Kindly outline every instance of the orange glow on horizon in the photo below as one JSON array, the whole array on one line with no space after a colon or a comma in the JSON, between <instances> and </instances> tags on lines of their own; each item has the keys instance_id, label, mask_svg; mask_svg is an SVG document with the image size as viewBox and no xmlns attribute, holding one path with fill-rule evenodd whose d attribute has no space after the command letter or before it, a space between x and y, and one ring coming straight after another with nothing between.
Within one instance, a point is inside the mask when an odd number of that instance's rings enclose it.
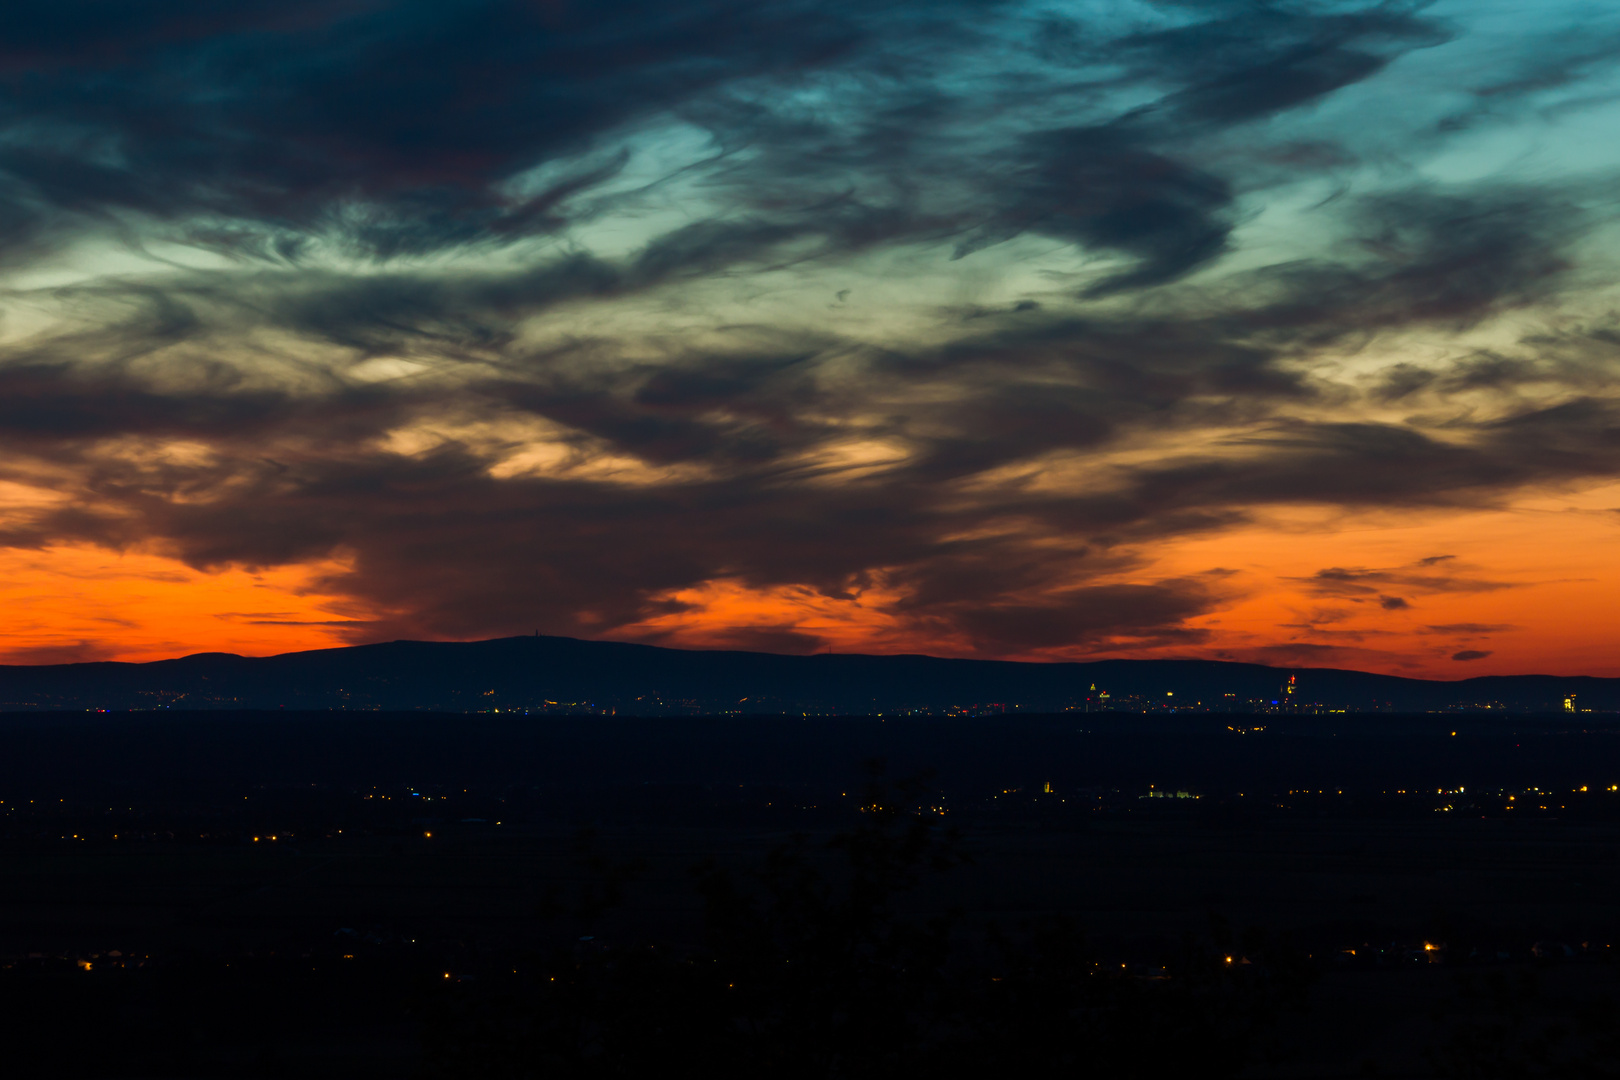
<instances>
[{"instance_id":1,"label":"orange glow on horizon","mask_svg":"<svg viewBox=\"0 0 1620 1080\"><path fill-rule=\"evenodd\" d=\"M1344 667L1429 678L1526 673L1620 675L1620 572L1607 557L1620 530L1620 484L1572 495L1540 496L1498 509L1331 517L1329 511L1291 510L1249 527L1163 543L1130 571L1095 583L1152 583L1204 576L1220 589L1208 610L1180 624L1201 636L1163 643L1125 637L999 655L1005 659L1078 660L1111 657L1203 657L1302 667ZM83 544L0 551L0 600L9 618L0 641L0 664L55 663L89 660L147 661L207 651L261 655L345 645L365 638L369 612L363 604L325 587L346 568L338 560L268 569L200 571L158 554L110 552ZM986 656L945 622L907 612L902 594L876 575L877 584L853 595L827 595L807 586L752 587L733 579L717 579L655 598L679 603L681 609L613 630L604 636L680 647Z\"/></svg>"},{"instance_id":2,"label":"orange glow on horizon","mask_svg":"<svg viewBox=\"0 0 1620 1080\"><path fill-rule=\"evenodd\" d=\"M1250 527L1165 544L1134 574L1105 581L1147 583L1221 571L1230 596L1184 626L1207 635L1198 645L1143 645L1126 639L1000 655L1007 660L1081 660L1108 657L1199 657L1302 667L1342 667L1423 678L1460 679L1490 674L1620 675L1620 572L1609 555L1620 532L1620 484L1571 495L1540 495L1500 509L1368 515L1350 519L1321 510L1295 510ZM935 627L908 622L893 608L899 595L879 589L841 600L803 587L752 588L724 579L663 596L689 607L619 630L614 637L699 648L747 648L749 630L765 642L797 632L818 637L836 651L976 656L970 642ZM1323 570L1343 570L1350 582L1335 596Z\"/></svg>"},{"instance_id":3,"label":"orange glow on horizon","mask_svg":"<svg viewBox=\"0 0 1620 1080\"><path fill-rule=\"evenodd\" d=\"M97 660L148 661L208 651L261 655L349 644L342 632L354 605L314 588L315 581L341 567L334 563L253 570L198 571L162 555L112 552L86 545L61 545L39 550L0 548L0 605L6 613L6 626L0 637L0 664L42 664Z\"/></svg>"},{"instance_id":4,"label":"orange glow on horizon","mask_svg":"<svg viewBox=\"0 0 1620 1080\"><path fill-rule=\"evenodd\" d=\"M1620 573L1611 556L1620 533L1620 486L1607 486L1578 496L1529 498L1507 508L1314 523L1307 517L1180 543L1166 550L1154 569L1167 576L1217 565L1234 569L1233 585L1248 592L1241 599L1188 624L1211 632L1210 646L1195 651L1203 657L1322 667L1347 667L1415 677L1454 679L1497 674L1620 675ZM1312 586L1322 569L1387 569L1420 582L1426 570L1413 564L1446 555L1433 586L1392 584L1362 597L1322 595ZM1379 594L1400 596L1405 606L1386 611L1377 601ZM1310 646L1335 645L1337 654L1313 660ZM1489 654L1460 662L1451 657L1465 651ZM1280 654L1281 648L1302 647L1294 660Z\"/></svg>"},{"instance_id":5,"label":"orange glow on horizon","mask_svg":"<svg viewBox=\"0 0 1620 1080\"><path fill-rule=\"evenodd\" d=\"M659 598L688 605L687 610L654 617L612 633L613 638L654 642L667 637L669 645L692 648L759 648L773 636L800 634L816 638L835 651L891 653L928 651L886 608L902 599L897 593L879 588L867 590L851 598L831 597L803 585L752 588L734 580L719 579L688 589L677 590ZM950 652L953 644L934 639L928 647L935 652Z\"/></svg>"}]
</instances>

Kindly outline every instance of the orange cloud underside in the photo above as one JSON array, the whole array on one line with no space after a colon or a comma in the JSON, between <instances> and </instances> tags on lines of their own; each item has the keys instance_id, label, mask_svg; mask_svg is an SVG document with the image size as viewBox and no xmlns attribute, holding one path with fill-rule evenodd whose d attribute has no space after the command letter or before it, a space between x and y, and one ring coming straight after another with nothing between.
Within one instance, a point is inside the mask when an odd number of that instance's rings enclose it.
<instances>
[{"instance_id":1,"label":"orange cloud underside","mask_svg":"<svg viewBox=\"0 0 1620 1080\"><path fill-rule=\"evenodd\" d=\"M1236 570L1235 582L1251 590L1235 603L1188 624L1211 631L1211 643L1199 655L1288 664L1287 649L1298 649L1294 663L1357 668L1418 677L1461 678L1477 675L1535 673L1620 676L1620 560L1615 559L1620 530L1620 489L1609 488L1580 499L1548 499L1522 503L1508 510L1433 515L1405 520L1347 522L1328 532L1312 527L1252 529L1179 545L1154 568L1166 575L1218 565ZM1322 594L1308 583L1321 569L1390 569L1420 578L1426 569L1413 564L1435 556L1452 556L1437 567L1454 578L1455 592L1391 585L1360 599ZM1388 611L1377 602L1379 594L1399 596L1408 606ZM1333 645L1339 654L1309 660L1310 646ZM1461 652L1488 652L1489 656L1464 662L1451 659Z\"/></svg>"},{"instance_id":2,"label":"orange cloud underside","mask_svg":"<svg viewBox=\"0 0 1620 1080\"><path fill-rule=\"evenodd\" d=\"M1077 659L1099 656L1202 656L1310 666L1338 666L1439 678L1527 672L1620 675L1620 561L1613 557L1620 532L1620 484L1574 496L1531 498L1506 509L1328 520L1328 512L1294 511L1249 528L1164 544L1122 581L1155 582L1205 575L1222 583L1222 600L1183 626L1204 633L1197 644L1142 646L1123 639L1024 653L1025 659ZM259 655L345 644L364 636L364 607L320 587L343 568L337 561L262 570L199 571L157 554L116 554L84 545L39 550L0 549L0 602L7 617L0 639L0 663L43 663L90 659L148 660L210 650ZM754 589L732 580L716 580L665 596L683 608L613 632L610 636L694 647L814 648L817 641L836 650L974 655L971 641L898 613L899 594L876 587L854 597L832 597L798 585ZM1324 580L1319 572L1332 568L1342 575ZM1489 655L1458 662L1457 653Z\"/></svg>"},{"instance_id":3,"label":"orange cloud underside","mask_svg":"<svg viewBox=\"0 0 1620 1080\"><path fill-rule=\"evenodd\" d=\"M1533 498L1499 510L1331 518L1325 510L1276 515L1267 524L1164 545L1128 580L1151 582L1223 571L1230 598L1183 624L1206 635L1200 645L1144 647L1125 640L1035 651L1010 658L1044 660L1176 655L1288 665L1349 667L1417 677L1460 678L1483 674L1546 673L1620 676L1620 495L1620 484L1572 496ZM649 620L618 635L700 647L737 647L737 627L777 633L793 630L818 637L839 651L910 652L973 656L970 642L909 624L892 612L894 597L879 591L840 601L803 588L750 589L736 582L720 581L669 595L688 609ZM1334 590L1335 579L1318 577L1323 570L1342 570L1353 588ZM1458 661L1457 654L1488 654Z\"/></svg>"},{"instance_id":4,"label":"orange cloud underside","mask_svg":"<svg viewBox=\"0 0 1620 1080\"><path fill-rule=\"evenodd\" d=\"M0 608L5 614L5 628L0 634L0 663L50 663L108 659L142 661L208 651L267 654L343 644L344 600L312 589L313 583L339 566L326 564L254 571L235 569L212 573L197 571L175 560L149 554L119 554L88 546L73 545L34 550L0 548Z\"/></svg>"},{"instance_id":5,"label":"orange cloud underside","mask_svg":"<svg viewBox=\"0 0 1620 1080\"><path fill-rule=\"evenodd\" d=\"M865 651L882 653L927 652L943 655L961 652L963 643L920 636L887 610L902 597L884 589L870 589L853 598L835 598L802 586L752 588L733 580L716 580L691 589L678 590L661 598L689 606L685 611L659 616L620 630L615 637L701 648L747 648L752 634L769 641L769 635L796 633L818 639L835 651Z\"/></svg>"}]
</instances>

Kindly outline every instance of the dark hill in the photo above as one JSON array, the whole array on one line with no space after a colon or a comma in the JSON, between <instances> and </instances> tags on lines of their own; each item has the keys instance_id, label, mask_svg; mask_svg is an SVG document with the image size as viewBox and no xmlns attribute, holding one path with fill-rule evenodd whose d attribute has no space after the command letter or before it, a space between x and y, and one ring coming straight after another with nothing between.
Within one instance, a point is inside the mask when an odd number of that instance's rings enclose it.
<instances>
[{"instance_id":1,"label":"dark hill","mask_svg":"<svg viewBox=\"0 0 1620 1080\"><path fill-rule=\"evenodd\" d=\"M1417 680L1338 669L1279 669L1259 665L1191 660L1110 660L1087 663L1030 663L848 654L797 656L744 652L680 650L641 645L538 636L463 643L403 641L255 658L213 653L139 664L114 662L0 667L0 710L289 708L479 711L614 712L624 714L979 712L1167 708L1245 711L1272 710L1290 673L1298 677L1292 707L1401 712L1484 707L1553 712L1573 692L1580 708L1611 712L1620 706L1620 679L1540 676L1483 677L1456 682Z\"/></svg>"}]
</instances>

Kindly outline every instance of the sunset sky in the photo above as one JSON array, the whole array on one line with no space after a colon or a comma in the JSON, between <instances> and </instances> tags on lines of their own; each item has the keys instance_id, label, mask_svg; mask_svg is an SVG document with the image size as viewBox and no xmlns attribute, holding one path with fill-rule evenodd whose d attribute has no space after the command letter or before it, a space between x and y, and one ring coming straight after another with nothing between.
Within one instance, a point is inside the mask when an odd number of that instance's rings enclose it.
<instances>
[{"instance_id":1,"label":"sunset sky","mask_svg":"<svg viewBox=\"0 0 1620 1080\"><path fill-rule=\"evenodd\" d=\"M1010 658L1205 657L1455 678L1522 672L1620 674L1620 6L1610 3L1001 2L997 0L234 0L10 0L0 16L0 663L154 658L206 651L262 654L399 638L471 639L537 632L671 645Z\"/></svg>"}]
</instances>

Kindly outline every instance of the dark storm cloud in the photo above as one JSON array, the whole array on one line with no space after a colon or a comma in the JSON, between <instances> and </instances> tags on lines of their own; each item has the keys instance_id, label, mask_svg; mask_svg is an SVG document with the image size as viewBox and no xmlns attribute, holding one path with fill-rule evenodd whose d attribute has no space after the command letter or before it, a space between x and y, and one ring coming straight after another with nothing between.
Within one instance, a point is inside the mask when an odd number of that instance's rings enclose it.
<instances>
[{"instance_id":1,"label":"dark storm cloud","mask_svg":"<svg viewBox=\"0 0 1620 1080\"><path fill-rule=\"evenodd\" d=\"M22 665L48 665L82 663L108 660L117 657L116 647L106 642L81 640L75 643L7 649L4 653L4 663Z\"/></svg>"},{"instance_id":2,"label":"dark storm cloud","mask_svg":"<svg viewBox=\"0 0 1620 1080\"><path fill-rule=\"evenodd\" d=\"M353 570L330 584L376 608L400 615L356 628L364 634L475 635L493 627L589 633L630 622L648 613L647 596L728 573L755 584L808 583L830 594L862 590L864 568L901 565L916 588L905 617L966 633L988 650L1108 636L1167 641L1185 617L1207 609L1213 590L1204 582L1085 589L1009 604L1007 596L1039 591L1064 560L1015 560L1006 544L940 541L937 493L903 494L879 485L814 488L764 483L752 478L634 488L540 478L496 480L487 474L487 461L453 444L413 459L352 446L346 452L274 461L170 466L160 471L115 457L97 460L92 487L101 512L73 506L47 513L13 544L73 536L117 548L162 536L170 550L200 568L239 562L262 565L320 557L336 549L353 553ZM780 628L756 627L746 639L813 650L816 640L781 639ZM296 442L306 427L289 422L280 437ZM998 598L1005 601L987 615L975 615L976 607ZM313 414L305 418L308 432L327 426ZM206 498L172 498L188 492L209 494Z\"/></svg>"},{"instance_id":3,"label":"dark storm cloud","mask_svg":"<svg viewBox=\"0 0 1620 1080\"><path fill-rule=\"evenodd\" d=\"M7 538L21 544L72 536L121 548L156 538L193 565L272 564L353 552L354 568L333 586L395 617L356 624L357 633L466 636L527 628L592 634L648 615L647 596L725 575L753 584L808 583L832 595L858 590L868 568L888 567L909 597L896 613L921 625L964 636L988 654L1102 640L1194 644L1203 636L1184 620L1212 609L1219 595L1206 581L1084 589L1046 596L1051 580L1130 567L1107 552L1109 535L1159 536L1212 527L1255 504L1331 500L1424 505L1497 491L1497 486L1612 467L1611 458L1560 449L1569 443L1590 451L1607 412L1591 404L1484 425L1473 443L1455 446L1400 427L1292 424L1252 444L1240 459L1127 469L1122 492L1090 496L991 493L964 505L952 485L969 471L1050 449L1099 445L1122 426L1172 425L1186 402L1226 386L1235 404L1298 399L1299 385L1238 374L1247 363L1263 373L1266 356L1228 349L1228 362L1175 369L1167 347L1163 369L1112 361L1112 351L1153 335L1099 345L1086 332L1040 341L1041 358L1013 356L1041 375L1055 350L1073 355L1090 388L1017 397L1008 378L911 419L958 432L891 475L842 485L804 486L778 466L784 456L812 449L829 433L812 416L843 404L814 385L815 355L693 356L688 364L596 375L588 364L545 378L476 383L453 390L346 389L314 397L233 387L155 388L131 376L41 367L9 369L0 430L9 446L67 463L91 463L90 490L99 510L74 507L47 514ZM412 459L374 449L376 438L427 409L463 416L544 415L648 462L697 463L718 471L710 480L632 487L567 478L493 479L486 458L453 441ZM1476 591L1500 586L1434 559L1397 569L1328 568L1307 583L1324 594L1386 603L1410 592ZM155 465L90 454L94 440L131 435L205 440L223 454L218 463ZM1038 526L979 540L940 537L1007 514ZM1102 548L1029 554L1028 538L1052 534L1103 539ZM938 369L957 380L971 364L955 357Z\"/></svg>"},{"instance_id":4,"label":"dark storm cloud","mask_svg":"<svg viewBox=\"0 0 1620 1080\"><path fill-rule=\"evenodd\" d=\"M1486 592L1511 587L1508 583L1493 581L1469 574L1452 571L1436 573L1431 568L1441 564L1419 562L1411 566L1389 569L1331 567L1320 570L1309 579L1297 579L1316 595L1356 600L1376 598L1385 609L1398 609L1411 606L1399 597L1387 596L1381 591L1392 586L1428 594Z\"/></svg>"},{"instance_id":5,"label":"dark storm cloud","mask_svg":"<svg viewBox=\"0 0 1620 1080\"><path fill-rule=\"evenodd\" d=\"M979 650L988 653L1015 653L1050 647L1128 642L1134 645L1194 645L1208 639L1208 631L1183 626L1185 619L1206 613L1217 604L1216 594L1205 581L1184 580L1146 584L1094 586L1058 592L1038 603L984 605L982 600L963 610L953 620L954 626L965 631Z\"/></svg>"},{"instance_id":6,"label":"dark storm cloud","mask_svg":"<svg viewBox=\"0 0 1620 1080\"><path fill-rule=\"evenodd\" d=\"M1428 424L1325 417L1357 400L1299 362L1318 347L1352 350L1381 331L1469 326L1557 289L1585 217L1557 192L1417 184L1323 208L1339 239L1327 251L1235 275L1235 285L1166 300L1171 287L1231 252L1245 191L1345 170L1355 156L1331 137L1271 146L1261 123L1322 101L1446 34L1415 5L1190 4L1168 28L1111 39L1081 12L1043 27L1010 61L986 51L1017 11L992 2L370 3L166 3L15 3L0 18L0 257L19 262L88 230L140 232L135 217L246 262L230 272L116 278L10 295L70 310L72 328L11 340L0 364L0 472L59 487L76 501L7 526L14 545L81 539L120 549L155 543L197 567L279 564L343 554L352 566L327 584L355 601L355 635L473 636L533 630L599 634L674 609L663 594L719 578L854 599L884 583L904 593L892 614L988 654L1077 645L1196 645L1208 634L1187 624L1229 595L1220 576L1098 584L1141 565L1131 545L1235 523L1272 504L1412 507L1485 503L1522 484L1608 475L1620 468L1620 419L1599 392ZM1098 273L1000 308L957 305L949 341L879 348L822 331L723 326L697 344L617 338L611 305L684 285L927 243L995 272L998 244L1036 236L1103 257ZM499 269L467 258L601 214L633 161L616 140L633 124L675 114L713 139L702 185L721 209L693 215L613 257L564 242ZM1396 367L1369 391L1383 404L1565 377L1534 358L1503 355L1442 368ZM1502 587L1474 573L1419 566L1325 569L1306 583L1317 594L1404 610L1411 595ZM619 457L676 477L491 474L520 437L469 431L545 422L582 462ZM1171 447L1153 460L1103 469L1080 491L968 485L987 471L1053 455L1102 453L1135 440ZM899 444L900 459L868 474L817 455L852 437ZM433 377L357 386L343 369L369 357L431 361ZM592 329L533 346L524 329L568 306L603 305ZM820 637L764 622L732 629L728 644L812 652ZM414 424L446 429L437 444L409 455L384 449L388 434ZM382 264L350 273L312 255L325 241ZM137 455L120 441L202 443L204 456ZM558 167L522 190L512 180L547 163ZM273 359L298 377L263 375Z\"/></svg>"},{"instance_id":7,"label":"dark storm cloud","mask_svg":"<svg viewBox=\"0 0 1620 1080\"><path fill-rule=\"evenodd\" d=\"M1394 58L1415 47L1437 44L1447 37L1446 28L1417 14L1429 6L1426 2L1387 3L1334 12L1331 8L1237 2L1185 6L1210 13L1211 17L1174 28L1129 36L1111 47L1153 72L1171 71L1186 84L1157 107L1186 122L1227 123L1264 116L1303 105L1375 74Z\"/></svg>"},{"instance_id":8,"label":"dark storm cloud","mask_svg":"<svg viewBox=\"0 0 1620 1080\"><path fill-rule=\"evenodd\" d=\"M609 294L620 285L621 273L600 261L580 255L511 272L438 275L403 273L357 277L311 273L260 276L241 294L218 297L236 305L235 318L252 319L369 354L424 346L442 355L473 355L508 342L514 323L561 301Z\"/></svg>"},{"instance_id":9,"label":"dark storm cloud","mask_svg":"<svg viewBox=\"0 0 1620 1080\"><path fill-rule=\"evenodd\" d=\"M213 387L204 376L183 392L165 392L140 379L117 373L87 373L59 365L0 366L0 446L72 458L93 440L130 436L145 436L251 445L285 431L320 431L336 441L372 435L391 418L399 418L408 404L397 396L359 388L314 398L279 391L243 389L231 369L220 369Z\"/></svg>"},{"instance_id":10,"label":"dark storm cloud","mask_svg":"<svg viewBox=\"0 0 1620 1080\"><path fill-rule=\"evenodd\" d=\"M1103 125L1049 129L1024 137L1013 172L1001 174L993 196L1003 209L958 245L958 256L1030 230L1135 257L1136 265L1090 286L1088 295L1102 296L1172 281L1224 254L1236 215L1231 182L1172 154L1191 139L1299 107L1373 75L1400 53L1444 40L1441 29L1416 15L1424 4L1386 5L1349 14L1328 14L1265 4L1232 4L1207 19L1172 30L1128 36L1101 49L1109 63L1134 62L1141 81L1174 87L1153 105L1131 111Z\"/></svg>"},{"instance_id":11,"label":"dark storm cloud","mask_svg":"<svg viewBox=\"0 0 1620 1080\"><path fill-rule=\"evenodd\" d=\"M628 0L599 5L489 1L458 4L316 0L300 4L211 6L171 0L133 5L19 0L0 15L0 123L14 133L0 154L0 169L36 201L57 211L88 214L131 209L167 219L204 211L280 229L338 229L359 247L382 257L546 229L557 198L592 178L588 174L524 196L502 195L491 185L561 153L582 149L600 132L731 81L825 65L858 50L897 17L921 31L994 4L866 5L832 2L750 4L705 0L670 5ZM345 227L335 209L350 202L367 207Z\"/></svg>"},{"instance_id":12,"label":"dark storm cloud","mask_svg":"<svg viewBox=\"0 0 1620 1080\"><path fill-rule=\"evenodd\" d=\"M1369 328L1388 321L1430 320L1467 325L1496 310L1541 298L1560 283L1560 276L1569 266L1567 246L1578 237L1584 217L1555 192L1500 190L1444 194L1419 188L1400 195L1370 198L1358 205L1356 243L1376 261L1376 269L1340 283L1356 289L1359 311L1351 311Z\"/></svg>"},{"instance_id":13,"label":"dark storm cloud","mask_svg":"<svg viewBox=\"0 0 1620 1080\"><path fill-rule=\"evenodd\" d=\"M1444 438L1413 427L1391 424L1290 422L1240 441L1254 453L1135 468L1119 493L1076 502L1094 514L1120 516L1219 506L1254 506L1285 503L1396 507L1492 505L1511 492L1536 483L1602 478L1620 472L1620 410L1609 400L1579 399L1476 425L1455 425Z\"/></svg>"},{"instance_id":14,"label":"dark storm cloud","mask_svg":"<svg viewBox=\"0 0 1620 1080\"><path fill-rule=\"evenodd\" d=\"M697 222L652 241L635 267L644 280L715 271L799 238L819 239L824 250L851 250L902 238L963 232L959 254L1030 231L1129 256L1137 264L1092 286L1099 295L1172 280L1222 254L1233 222L1231 181L1175 156L1189 135L1296 107L1374 73L1391 55L1435 41L1438 31L1407 7L1380 6L1349 14L1242 4L1185 27L1102 46L1080 16L1068 28L1086 47L1053 54L1076 66L1134 58L1139 82L1170 87L1164 106L1100 124L1045 126L1016 135L1008 153L982 154L925 137L976 111L986 123L1041 98L1040 84L987 103L943 89L952 58L971 60L975 22L993 19L1005 3L843 3L534 5L490 1L463 5L313 2L288 8L248 6L217 18L186 2L155 3L109 16L94 4L20 4L8 17L16 31L0 43L0 126L11 129L0 164L18 194L6 202L19 235L39 232L47 210L95 218L129 209L174 221L184 236L264 258L299 258L307 235L331 235L379 257L495 242L562 225L558 203L612 176L625 160L614 155L523 194L500 185L526 168L571 154L625 121L688 104L721 146L745 146L761 160L730 175L752 218ZM726 107L725 87L763 77L787 85L799 73L819 69L865 71L868 89L854 114L820 121L775 119L756 99ZM927 210L932 196L914 183L917 169L946 171L966 185L966 204Z\"/></svg>"},{"instance_id":15,"label":"dark storm cloud","mask_svg":"<svg viewBox=\"0 0 1620 1080\"><path fill-rule=\"evenodd\" d=\"M1354 345L1376 331L1435 323L1467 326L1506 308L1524 306L1557 285L1578 215L1555 202L1533 205L1523 193L1497 192L1440 197L1422 192L1368 200L1350 208L1352 258L1343 263L1285 264L1258 274L1249 291L1263 302L1232 306L1218 315L1080 321L1016 314L1005 316L1005 329L965 339L933 356L890 358L892 369L913 378L943 371L972 391L954 405L954 435L938 437L914 468L934 479L979 470L1053 448L1099 446L1140 425L1171 430L1254 422L1291 406L1326 403L1322 388L1287 362L1303 349L1335 343ZM1407 424L1287 422L1251 439L1250 446L1267 451L1238 463L1213 459L1138 470L1131 501L1136 507L1321 500L1370 504L1480 499L1484 494L1564 471L1520 455L1518 442L1497 433L1535 424L1533 409L1488 427L1488 438L1463 446ZM1617 462L1599 449L1585 464L1563 460L1578 475L1599 475ZM1411 389L1373 393L1389 401L1435 379L1396 370ZM1598 423L1606 405L1590 404L1585 423Z\"/></svg>"},{"instance_id":16,"label":"dark storm cloud","mask_svg":"<svg viewBox=\"0 0 1620 1080\"><path fill-rule=\"evenodd\" d=\"M138 464L97 458L91 483L104 511L62 510L10 534L14 543L67 535L122 547L157 537L196 566L292 561L344 550L358 555L342 588L400 617L378 631L467 635L527 626L587 633L636 620L650 595L728 574L758 585L809 582L834 594L871 567L890 567L911 594L903 615L968 636L989 651L1114 637L1187 642L1182 620L1208 608L1208 592L1150 587L1131 601L1163 625L1110 621L1105 594L1080 605L1023 599L1080 566L1106 573L1122 565L1098 554L1112 544L1216 527L1265 504L1326 502L1380 506L1483 502L1519 484L1603 474L1620 464L1612 405L1585 398L1440 433L1404 425L1272 419L1278 410L1321 403L1323 391L1284 363L1303 344L1354 336L1372 310L1388 325L1423 321L1435 289L1466 294L1477 311L1514 299L1556 250L1556 237L1536 245L1535 222L1496 207L1461 211L1453 201L1426 227L1384 200L1360 217L1402 257L1335 271L1335 290L1315 296L1320 271L1296 269L1268 303L1211 315L1070 319L1015 311L990 330L930 353L876 355L866 366L864 394L931 386L951 392L899 407L874 430L906 439L912 455L890 473L862 483L805 488L787 463L839 432L826 419L858 409L860 400L817 383L828 341L676 356L658 364L598 365L591 357L610 340L545 356L513 350L514 326L561 299L610 295L629 286L625 269L587 258L506 273L345 275L274 271L158 292L107 285L81 296L124 313L95 331L35 342L6 370L0 439L62 463L83 462L93 441L128 436L203 439L223 452L210 466ZM491 364L510 376L451 387L329 387L314 395L242 385L236 368L193 364L184 385L155 385L130 371L128 361L255 326L277 328L369 355L395 353ZM487 461L453 441L417 459L376 452L378 437L433 408L471 420L541 416L649 463L702 465L711 480L640 488L571 480L491 480ZM1122 468L1113 491L1030 496L1013 487L962 503L952 485L978 472L1054 451L1101 449L1129 432L1184 433L1232 423L1261 426L1227 453ZM1370 598L1489 584L1416 571L1325 571L1312 586ZM1036 531L966 544L938 537L999 516L1035 523ZM1031 559L1023 548L1031 534L1097 538L1101 549ZM68 361L89 354L114 361L97 369Z\"/></svg>"},{"instance_id":17,"label":"dark storm cloud","mask_svg":"<svg viewBox=\"0 0 1620 1080\"><path fill-rule=\"evenodd\" d=\"M1231 225L1232 192L1221 178L1184 165L1144 145L1144 140L1125 129L1104 127L1046 131L1025 140L1029 165L1001 187L996 196L1007 203L995 219L956 247L958 258L989 244L1028 232L1075 241L1086 246L1118 251L1137 258L1136 267L1109 277L1088 289L1089 295L1100 296L1170 281L1218 257L1225 249Z\"/></svg>"},{"instance_id":18,"label":"dark storm cloud","mask_svg":"<svg viewBox=\"0 0 1620 1080\"><path fill-rule=\"evenodd\" d=\"M973 97L951 88L949 76L986 62L972 51L1012 6L997 0L853 2L818 0L559 3L314 0L284 5L233 4L229 13L181 0L132 5L22 0L0 18L0 127L10 134L0 153L0 226L24 244L64 217L92 220L129 210L174 222L185 236L262 258L299 258L306 233L332 236L379 258L511 239L564 224L563 202L616 174L622 155L575 168L532 190L501 186L528 168L589 149L610 129L683 107L726 148L749 147L766 163L735 178L773 211L751 222L697 223L648 249L649 269L668 274L672 261L697 271L830 223L837 245L866 245L902 232L970 231L963 252L1028 229L1133 256L1140 265L1097 287L1108 291L1169 280L1219 255L1231 225L1229 181L1174 155L1188 137L1300 107L1375 73L1392 57L1442 36L1411 4L1332 13L1291 5L1235 5L1176 29L1105 41L1078 11L1066 21L1047 15L1044 54L1055 74L1020 91ZM962 174L980 204L923 213L912 175L917 168L962 168L927 137L974 113L986 122L1089 83L1075 72L1127 60L1132 81L1163 89L1159 105L1095 125L1044 125L1015 137L1011 171L979 162ZM729 93L752 79L789 87L804 72L859 71L866 87L857 112L834 120L775 117L761 96Z\"/></svg>"},{"instance_id":19,"label":"dark storm cloud","mask_svg":"<svg viewBox=\"0 0 1620 1080\"><path fill-rule=\"evenodd\" d=\"M1487 658L1493 653L1488 650L1462 650L1452 655L1451 660L1456 661L1465 662Z\"/></svg>"}]
</instances>

